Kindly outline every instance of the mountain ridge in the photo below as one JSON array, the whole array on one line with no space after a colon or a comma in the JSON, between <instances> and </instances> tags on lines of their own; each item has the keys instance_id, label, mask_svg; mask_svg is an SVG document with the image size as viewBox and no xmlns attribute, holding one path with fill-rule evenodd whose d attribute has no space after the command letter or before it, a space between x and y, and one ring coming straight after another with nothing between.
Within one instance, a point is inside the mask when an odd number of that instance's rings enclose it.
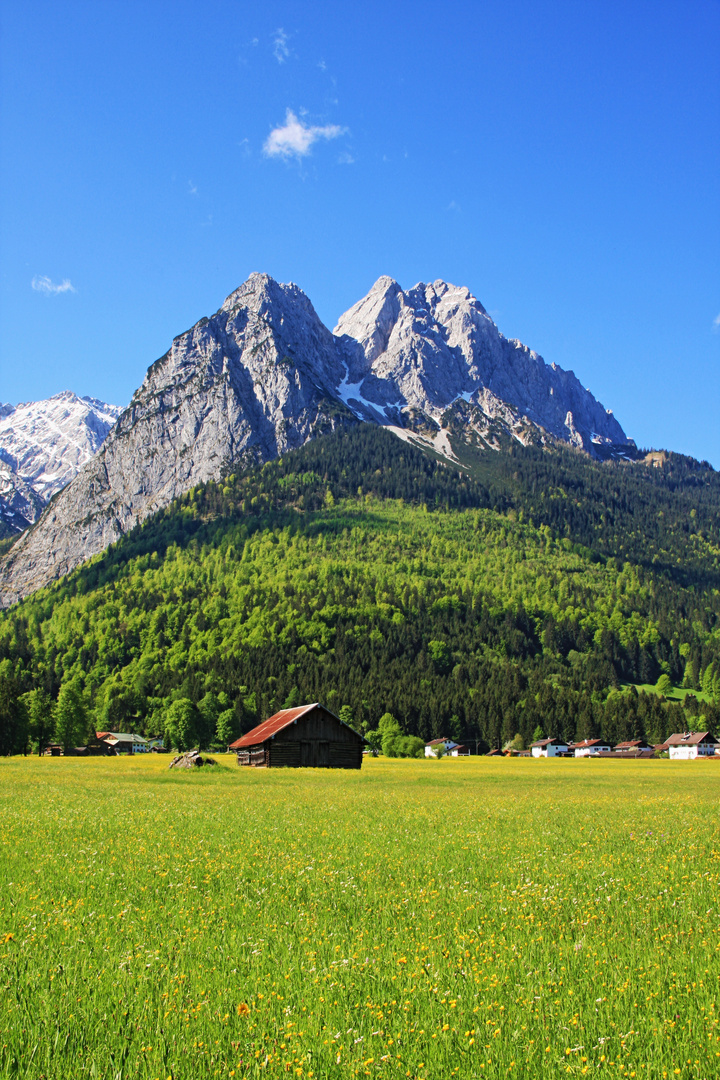
<instances>
[{"instance_id":1,"label":"mountain ridge","mask_svg":"<svg viewBox=\"0 0 720 1080\"><path fill-rule=\"evenodd\" d=\"M76 476L82 466L97 452L122 410L118 407L88 396L81 397L67 390L40 401L0 405L0 524L8 533L19 532L37 520L50 499Z\"/></svg>"},{"instance_id":2,"label":"mountain ridge","mask_svg":"<svg viewBox=\"0 0 720 1080\"><path fill-rule=\"evenodd\" d=\"M439 281L404 292L392 278L380 278L366 296L340 318L334 335L319 319L308 297L296 284L285 285L257 272L228 296L218 310L175 338L169 350L149 367L145 378L98 452L54 498L34 527L22 534L0 564L0 604L7 606L90 558L191 487L249 463L269 460L337 428L363 422L379 424L451 461L458 461L452 441L468 441L495 450L507 439L544 445L564 441L595 456L632 457L636 449L612 415L570 374L547 364L536 352L504 338L470 290Z\"/></svg>"}]
</instances>

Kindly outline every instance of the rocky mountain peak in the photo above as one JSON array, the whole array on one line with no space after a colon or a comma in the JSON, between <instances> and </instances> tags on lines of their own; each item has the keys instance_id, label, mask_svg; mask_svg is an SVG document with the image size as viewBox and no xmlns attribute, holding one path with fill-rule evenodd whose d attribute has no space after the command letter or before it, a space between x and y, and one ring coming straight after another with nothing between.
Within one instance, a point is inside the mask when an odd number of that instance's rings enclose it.
<instances>
[{"instance_id":1,"label":"rocky mountain peak","mask_svg":"<svg viewBox=\"0 0 720 1080\"><path fill-rule=\"evenodd\" d=\"M488 429L488 421L501 421L515 437L524 439L531 428L594 453L600 445L631 445L617 421L581 385L573 373L545 363L542 357L517 341L505 339L471 290L438 280L431 284L419 283L405 293L393 279L380 278L367 295L340 318L334 332L343 342L349 381L355 388L354 399L345 398L364 417L364 408L381 409L387 421L406 410L424 415L442 426L444 413L462 401L480 411L474 415L478 432ZM464 409L465 421L473 414Z\"/></svg>"},{"instance_id":2,"label":"rocky mountain peak","mask_svg":"<svg viewBox=\"0 0 720 1080\"><path fill-rule=\"evenodd\" d=\"M54 498L38 523L19 538L0 566L0 603L5 606L75 567L198 483L217 479L237 464L271 459L341 425L364 421L383 425L453 460L463 440L496 449L506 440L534 441L561 440L598 455L632 446L616 421L575 378L516 341L507 341L470 289L439 280L404 291L391 277L379 277L367 295L340 318L333 335L320 321L307 295L295 284L280 284L267 274L254 273L211 315L175 338L166 354L155 362L94 458L75 461L79 475ZM45 407L88 411L87 433L96 432L96 450L120 409L100 423L98 402L59 394ZM0 421L14 429L19 406Z\"/></svg>"}]
</instances>

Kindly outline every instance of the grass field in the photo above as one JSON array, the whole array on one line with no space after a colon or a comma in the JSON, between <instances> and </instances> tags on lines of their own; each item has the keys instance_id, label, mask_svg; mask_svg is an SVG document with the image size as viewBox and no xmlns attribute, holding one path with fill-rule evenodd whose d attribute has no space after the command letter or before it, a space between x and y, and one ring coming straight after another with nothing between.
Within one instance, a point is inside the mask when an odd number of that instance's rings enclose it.
<instances>
[{"instance_id":1,"label":"grass field","mask_svg":"<svg viewBox=\"0 0 720 1080\"><path fill-rule=\"evenodd\" d=\"M664 695L668 701L684 702L685 698L689 696L695 697L699 702L708 704L713 700L711 695L701 690L679 687L673 687L671 691ZM638 692L644 692L648 694L657 694L658 692L656 684L626 683L621 683L621 689L626 690L633 685Z\"/></svg>"},{"instance_id":2,"label":"grass field","mask_svg":"<svg viewBox=\"0 0 720 1080\"><path fill-rule=\"evenodd\" d=\"M168 758L4 760L0 761L0 1075L27 1078L193 1078L245 1076L553 1077L567 1075L716 1078L720 1073L720 881L720 765L712 763L491 760L366 761L361 772L239 770L232 761L192 774L168 772Z\"/></svg>"}]
</instances>

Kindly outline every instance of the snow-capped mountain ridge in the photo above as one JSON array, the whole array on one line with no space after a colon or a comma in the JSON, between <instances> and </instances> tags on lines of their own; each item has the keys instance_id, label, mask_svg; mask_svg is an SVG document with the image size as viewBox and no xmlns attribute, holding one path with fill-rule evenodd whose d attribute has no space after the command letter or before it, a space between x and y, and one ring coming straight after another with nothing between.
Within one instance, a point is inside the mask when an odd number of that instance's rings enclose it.
<instances>
[{"instance_id":1,"label":"snow-capped mountain ridge","mask_svg":"<svg viewBox=\"0 0 720 1080\"><path fill-rule=\"evenodd\" d=\"M390 278L380 278L366 296L341 317L333 335L319 319L308 297L295 285L282 285L265 274L254 274L226 299L217 312L174 339L168 352L149 367L144 381L96 454L84 463L75 479L57 494L34 527L21 536L0 564L0 605L7 605L74 568L198 483L219 478L234 465L271 459L343 424L379 423L453 461L463 441L495 448L510 437L525 442L565 441L598 456L634 449L617 422L576 379L517 342L505 339L471 291L439 281L404 291Z\"/></svg>"},{"instance_id":2,"label":"snow-capped mountain ridge","mask_svg":"<svg viewBox=\"0 0 720 1080\"><path fill-rule=\"evenodd\" d=\"M80 397L70 391L64 391L42 401L0 405L0 519L13 531L19 531L37 519L50 498L75 478L80 469L99 449L122 410L92 397Z\"/></svg>"}]
</instances>

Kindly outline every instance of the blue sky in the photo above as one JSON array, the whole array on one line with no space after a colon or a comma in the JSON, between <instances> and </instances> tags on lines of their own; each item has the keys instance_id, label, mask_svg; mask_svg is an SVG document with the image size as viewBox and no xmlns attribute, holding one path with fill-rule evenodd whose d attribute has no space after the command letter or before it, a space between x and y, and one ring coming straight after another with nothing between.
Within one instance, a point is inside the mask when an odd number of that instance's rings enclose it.
<instances>
[{"instance_id":1,"label":"blue sky","mask_svg":"<svg viewBox=\"0 0 720 1080\"><path fill-rule=\"evenodd\" d=\"M2 30L2 142L0 286L0 401L33 400L69 388L123 405L173 337L213 310L255 269L301 285L329 327L385 273L404 285L440 278L471 287L505 333L576 373L642 446L668 446L720 465L720 9L719 1L503 0L334 3L152 2L5 0Z\"/></svg>"}]
</instances>

